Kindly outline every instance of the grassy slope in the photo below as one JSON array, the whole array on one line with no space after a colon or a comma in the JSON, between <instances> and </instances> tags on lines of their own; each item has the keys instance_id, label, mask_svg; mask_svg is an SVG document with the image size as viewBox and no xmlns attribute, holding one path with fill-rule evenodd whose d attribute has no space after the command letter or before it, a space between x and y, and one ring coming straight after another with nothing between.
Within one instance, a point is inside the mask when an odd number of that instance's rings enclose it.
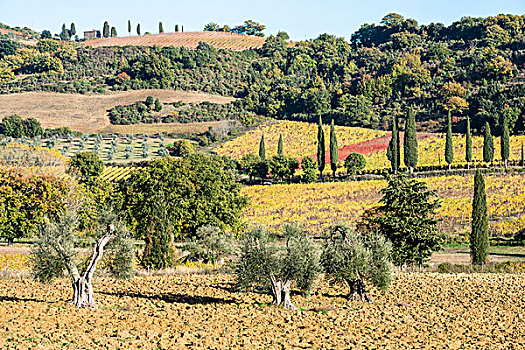
<instances>
[{"instance_id":1,"label":"grassy slope","mask_svg":"<svg viewBox=\"0 0 525 350\"><path fill-rule=\"evenodd\" d=\"M221 104L231 102L233 98L194 92L187 92L164 90L135 90L137 91L115 92L117 93L84 95L80 94L66 94L42 92L34 92L0 95L0 117L15 113L27 118L33 117L39 120L45 128L68 126L73 130L85 132L95 132L105 128L110 125L107 115L107 110L116 105L126 105L145 100L150 95L158 99L163 103L181 101L185 103L207 101ZM145 126L146 129L158 127L157 126ZM146 132L143 127L139 132Z\"/></svg>"}]
</instances>

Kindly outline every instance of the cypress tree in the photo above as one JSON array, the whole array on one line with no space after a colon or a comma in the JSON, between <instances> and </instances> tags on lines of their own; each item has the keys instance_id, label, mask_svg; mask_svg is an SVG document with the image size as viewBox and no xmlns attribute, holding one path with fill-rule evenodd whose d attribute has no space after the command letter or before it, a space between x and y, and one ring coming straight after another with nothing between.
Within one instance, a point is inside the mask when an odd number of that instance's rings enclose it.
<instances>
[{"instance_id":1,"label":"cypress tree","mask_svg":"<svg viewBox=\"0 0 525 350\"><path fill-rule=\"evenodd\" d=\"M322 174L324 170L325 166L325 142L324 131L321 117L319 117L318 129L318 133L317 138L318 138L317 147L317 151L318 167L320 174L321 180L322 178Z\"/></svg>"},{"instance_id":2,"label":"cypress tree","mask_svg":"<svg viewBox=\"0 0 525 350\"><path fill-rule=\"evenodd\" d=\"M178 33L179 31L179 26L180 25L176 24L174 30L175 28L175 32Z\"/></svg>"},{"instance_id":3,"label":"cypress tree","mask_svg":"<svg viewBox=\"0 0 525 350\"><path fill-rule=\"evenodd\" d=\"M506 117L504 117L503 122L501 140L501 157L504 162L505 168L506 171L508 168L508 162L510 151L509 131L508 122Z\"/></svg>"},{"instance_id":4,"label":"cypress tree","mask_svg":"<svg viewBox=\"0 0 525 350\"><path fill-rule=\"evenodd\" d=\"M164 32L163 26L162 22L159 22L159 34L165 33Z\"/></svg>"},{"instance_id":5,"label":"cypress tree","mask_svg":"<svg viewBox=\"0 0 525 350\"><path fill-rule=\"evenodd\" d=\"M392 134L390 142L388 148L387 152L387 156L390 161L392 170L395 175L399 169L400 161L400 154L399 150L400 146L399 141L399 134L398 119L395 115L393 119L392 130Z\"/></svg>"},{"instance_id":6,"label":"cypress tree","mask_svg":"<svg viewBox=\"0 0 525 350\"><path fill-rule=\"evenodd\" d=\"M111 37L117 37L117 32L115 27L111 27Z\"/></svg>"},{"instance_id":7,"label":"cypress tree","mask_svg":"<svg viewBox=\"0 0 525 350\"><path fill-rule=\"evenodd\" d=\"M331 169L333 173L333 177L335 178L335 173L337 169L338 157L338 148L336 135L335 130L334 120L332 119L330 131L330 161Z\"/></svg>"},{"instance_id":8,"label":"cypress tree","mask_svg":"<svg viewBox=\"0 0 525 350\"><path fill-rule=\"evenodd\" d=\"M446 136L445 155L445 159L448 165L449 170L451 170L451 164L453 161L454 156L453 149L452 129L451 116L450 112L449 110L447 117L447 129Z\"/></svg>"},{"instance_id":9,"label":"cypress tree","mask_svg":"<svg viewBox=\"0 0 525 350\"><path fill-rule=\"evenodd\" d=\"M131 20L128 20L128 33L130 36L132 28L131 25Z\"/></svg>"},{"instance_id":10,"label":"cypress tree","mask_svg":"<svg viewBox=\"0 0 525 350\"><path fill-rule=\"evenodd\" d=\"M141 23L137 24L137 29L136 27L137 35L141 36L140 35L141 31L140 24Z\"/></svg>"},{"instance_id":11,"label":"cypress tree","mask_svg":"<svg viewBox=\"0 0 525 350\"><path fill-rule=\"evenodd\" d=\"M105 21L103 25L103 36L104 38L108 38L110 35L110 29L109 25L107 21Z\"/></svg>"},{"instance_id":12,"label":"cypress tree","mask_svg":"<svg viewBox=\"0 0 525 350\"><path fill-rule=\"evenodd\" d=\"M267 159L266 158L266 153L265 146L264 135L262 135L259 147L259 157L263 160Z\"/></svg>"},{"instance_id":13,"label":"cypress tree","mask_svg":"<svg viewBox=\"0 0 525 350\"><path fill-rule=\"evenodd\" d=\"M525 159L523 159L523 142L521 145L521 156L520 165L522 168L525 164Z\"/></svg>"},{"instance_id":14,"label":"cypress tree","mask_svg":"<svg viewBox=\"0 0 525 350\"><path fill-rule=\"evenodd\" d=\"M277 151L278 155L283 155L283 144L282 135L281 133L279 138L278 145L278 149Z\"/></svg>"},{"instance_id":15,"label":"cypress tree","mask_svg":"<svg viewBox=\"0 0 525 350\"><path fill-rule=\"evenodd\" d=\"M493 160L494 153L493 150L493 139L491 133L490 126L488 122L486 122L484 128L484 134L483 155L483 161L488 164L486 165L490 167L490 164Z\"/></svg>"},{"instance_id":16,"label":"cypress tree","mask_svg":"<svg viewBox=\"0 0 525 350\"><path fill-rule=\"evenodd\" d=\"M418 152L417 133L416 129L415 114L411 107L408 111L408 116L405 124L404 145L404 161L405 165L409 168L411 175L414 169L417 165L418 159Z\"/></svg>"},{"instance_id":17,"label":"cypress tree","mask_svg":"<svg viewBox=\"0 0 525 350\"><path fill-rule=\"evenodd\" d=\"M70 32L71 36L77 35L76 34L76 27L74 23L71 23L70 30Z\"/></svg>"},{"instance_id":18,"label":"cypress tree","mask_svg":"<svg viewBox=\"0 0 525 350\"><path fill-rule=\"evenodd\" d=\"M488 224L487 207L485 187L485 182L480 170L478 168L474 180L474 194L472 208L472 224L470 236L470 251L472 263L474 265L482 265L488 254L489 241L488 234Z\"/></svg>"},{"instance_id":19,"label":"cypress tree","mask_svg":"<svg viewBox=\"0 0 525 350\"><path fill-rule=\"evenodd\" d=\"M470 168L470 164L472 160L472 140L470 124L470 118L467 117L467 121L466 138L466 150L465 159L467 163L467 168L469 169Z\"/></svg>"}]
</instances>

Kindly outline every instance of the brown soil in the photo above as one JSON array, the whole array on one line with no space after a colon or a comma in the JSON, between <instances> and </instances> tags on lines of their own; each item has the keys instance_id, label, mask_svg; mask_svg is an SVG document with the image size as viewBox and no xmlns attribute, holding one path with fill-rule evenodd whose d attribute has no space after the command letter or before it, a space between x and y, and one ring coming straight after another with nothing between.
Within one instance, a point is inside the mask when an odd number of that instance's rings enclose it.
<instances>
[{"instance_id":1,"label":"brown soil","mask_svg":"<svg viewBox=\"0 0 525 350\"><path fill-rule=\"evenodd\" d=\"M68 94L41 92L34 92L0 95L0 117L12 114L18 114L25 118L33 117L39 120L43 127L51 128L67 126L76 131L87 132L95 132L111 124L107 116L107 110L116 105L128 105L138 101L143 101L150 95L164 103L181 101L185 103L206 101L223 104L233 101L233 98L194 92L186 92L166 90L137 90L104 94Z\"/></svg>"},{"instance_id":2,"label":"brown soil","mask_svg":"<svg viewBox=\"0 0 525 350\"><path fill-rule=\"evenodd\" d=\"M271 305L271 297L263 294L235 292L234 277L229 275L207 275L141 276L129 281L117 281L106 278L95 279L94 288L99 310L76 309L66 303L71 294L70 280L62 279L50 285L43 285L29 279L0 280L0 349L40 348L45 349L78 348L173 349L189 348L194 349L355 349L490 349L519 348L525 341L525 332L523 315L525 274L467 274L396 273L391 287L385 292L372 288L370 293L375 303L361 303L346 300L348 289L343 287L330 287L322 280L315 284L312 296L307 298L293 293L291 300L301 310L288 311Z\"/></svg>"}]
</instances>

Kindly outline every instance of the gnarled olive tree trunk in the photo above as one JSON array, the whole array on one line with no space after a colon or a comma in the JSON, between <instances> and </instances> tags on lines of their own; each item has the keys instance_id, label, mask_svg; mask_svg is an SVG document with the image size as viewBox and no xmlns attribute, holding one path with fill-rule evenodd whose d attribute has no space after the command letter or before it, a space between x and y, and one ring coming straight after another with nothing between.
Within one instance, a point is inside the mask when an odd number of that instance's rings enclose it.
<instances>
[{"instance_id":1,"label":"gnarled olive tree trunk","mask_svg":"<svg viewBox=\"0 0 525 350\"><path fill-rule=\"evenodd\" d=\"M348 284L350 288L350 292L348 298L351 300L361 302L367 302L372 303L373 301L372 297L370 297L367 293L366 288L362 279L363 278L358 278L358 279L347 281Z\"/></svg>"},{"instance_id":2,"label":"gnarled olive tree trunk","mask_svg":"<svg viewBox=\"0 0 525 350\"><path fill-rule=\"evenodd\" d=\"M290 297L290 292L291 280L287 280L283 281L279 279L278 280L275 276L271 276L272 291L273 299L274 297L273 303L276 305L281 306L286 309L293 310L298 310L292 303Z\"/></svg>"},{"instance_id":3,"label":"gnarled olive tree trunk","mask_svg":"<svg viewBox=\"0 0 525 350\"><path fill-rule=\"evenodd\" d=\"M110 231L100 238L95 245L91 259L85 271L81 275L69 256L67 256L65 251L58 243L58 249L63 255L72 282L73 296L71 304L78 307L97 308L94 297L92 282L97 263L103 256L104 247L117 236L114 235L114 226L110 225L108 229Z\"/></svg>"}]
</instances>

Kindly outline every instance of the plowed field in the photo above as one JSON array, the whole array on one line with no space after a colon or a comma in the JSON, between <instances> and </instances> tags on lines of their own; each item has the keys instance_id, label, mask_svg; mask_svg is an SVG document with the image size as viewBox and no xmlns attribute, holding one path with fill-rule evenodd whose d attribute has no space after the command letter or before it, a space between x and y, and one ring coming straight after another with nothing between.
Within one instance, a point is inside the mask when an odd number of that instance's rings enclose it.
<instances>
[{"instance_id":1,"label":"plowed field","mask_svg":"<svg viewBox=\"0 0 525 350\"><path fill-rule=\"evenodd\" d=\"M310 299L292 294L292 300L301 310L296 312L288 311L269 305L271 298L267 295L232 292L234 278L229 275L144 276L124 283L106 279L98 279L95 283L95 297L100 305L98 310L75 309L64 301L69 295L69 281L61 280L50 286L43 286L28 279L0 281L0 349L48 348L117 349L168 349L191 348L225 349L240 348L289 349L311 348L318 349L521 349L525 343L524 315L522 311L525 304L525 274L470 274L444 275L429 273L404 274L399 272L387 293L373 290L374 304L366 304L347 301L344 297L348 290L342 288L330 289L322 281L317 284Z\"/></svg>"}]
</instances>

